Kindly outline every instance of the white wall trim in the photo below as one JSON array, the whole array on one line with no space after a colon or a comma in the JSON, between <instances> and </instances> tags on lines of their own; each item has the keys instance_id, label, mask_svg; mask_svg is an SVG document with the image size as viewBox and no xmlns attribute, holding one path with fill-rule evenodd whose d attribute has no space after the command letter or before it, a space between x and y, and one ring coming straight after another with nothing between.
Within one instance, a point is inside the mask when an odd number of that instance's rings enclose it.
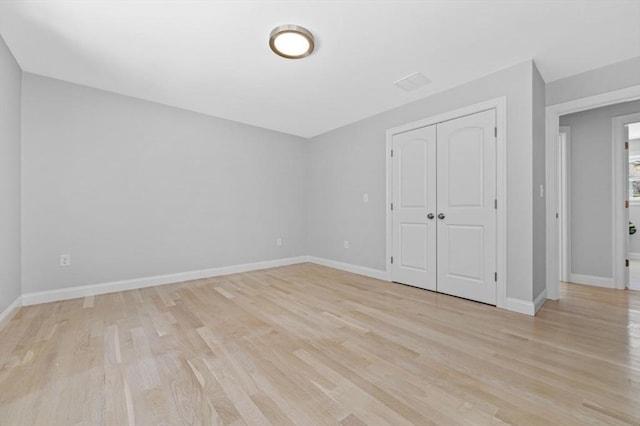
<instances>
[{"instance_id":1,"label":"white wall trim","mask_svg":"<svg viewBox=\"0 0 640 426\"><path fill-rule=\"evenodd\" d=\"M594 276L590 275L578 274L571 273L569 277L571 283L581 284L609 288L616 288L613 278L609 277Z\"/></svg>"},{"instance_id":2,"label":"white wall trim","mask_svg":"<svg viewBox=\"0 0 640 426\"><path fill-rule=\"evenodd\" d=\"M545 288L535 299L533 302L534 308L534 315L540 310L546 301L547 299L547 289Z\"/></svg>"},{"instance_id":3,"label":"white wall trim","mask_svg":"<svg viewBox=\"0 0 640 426\"><path fill-rule=\"evenodd\" d=\"M307 261L320 265L353 273L385 281L389 281L387 278L387 273L386 271L369 268L346 263L336 261L312 256L309 256Z\"/></svg>"},{"instance_id":4,"label":"white wall trim","mask_svg":"<svg viewBox=\"0 0 640 426\"><path fill-rule=\"evenodd\" d=\"M546 230L547 236L547 280L548 298L556 300L559 296L559 239L555 215L557 211L558 197L558 178L557 174L558 166L558 151L557 146L559 134L559 117L562 115L633 100L640 98L640 84L626 88L545 107L546 109L546 140L545 144L546 158L546 177L547 197L546 204L547 226ZM622 259L617 251L619 247L614 247L613 253L614 259Z\"/></svg>"},{"instance_id":5,"label":"white wall trim","mask_svg":"<svg viewBox=\"0 0 640 426\"><path fill-rule=\"evenodd\" d=\"M23 294L22 301L24 306L71 299L150 287L187 281L264 269L301 263L308 262L308 256L285 258L259 262L192 271L111 282L89 285L70 287L55 290L35 292Z\"/></svg>"},{"instance_id":6,"label":"white wall trim","mask_svg":"<svg viewBox=\"0 0 640 426\"><path fill-rule=\"evenodd\" d=\"M18 296L0 315L0 331L10 322L13 317L18 311L21 306L23 306L22 300L23 300L22 296Z\"/></svg>"},{"instance_id":7,"label":"white wall trim","mask_svg":"<svg viewBox=\"0 0 640 426\"><path fill-rule=\"evenodd\" d=\"M25 306L72 299L117 292L170 284L200 279L277 267L309 262L361 275L386 281L386 271L379 270L311 256L301 256L297 257L286 258L260 262L178 273L140 278L90 285L71 287L54 290L28 293L23 295L0 315L0 322L10 312L12 306Z\"/></svg>"},{"instance_id":8,"label":"white wall trim","mask_svg":"<svg viewBox=\"0 0 640 426\"><path fill-rule=\"evenodd\" d=\"M536 314L544 304L547 299L547 289L545 288L535 299L534 301L528 301L520 299L508 297L506 300L506 309L519 313L531 316L535 316Z\"/></svg>"},{"instance_id":9,"label":"white wall trim","mask_svg":"<svg viewBox=\"0 0 640 426\"><path fill-rule=\"evenodd\" d=\"M393 158L391 157L391 153L393 145L393 136L392 129L388 129L386 132L385 155L386 161L386 173L385 177L386 187L386 200L385 211L386 231L385 235L386 241L386 258L385 262L386 266L386 281L393 281L392 265L390 259L393 254L393 217L390 208L391 203L393 199L393 182L392 178L393 174Z\"/></svg>"},{"instance_id":10,"label":"white wall trim","mask_svg":"<svg viewBox=\"0 0 640 426\"><path fill-rule=\"evenodd\" d=\"M640 283L635 283L631 282L628 287L629 290L638 291L640 291Z\"/></svg>"},{"instance_id":11,"label":"white wall trim","mask_svg":"<svg viewBox=\"0 0 640 426\"><path fill-rule=\"evenodd\" d=\"M634 252L629 252L628 254L628 258L631 260L640 260L640 253Z\"/></svg>"},{"instance_id":12,"label":"white wall trim","mask_svg":"<svg viewBox=\"0 0 640 426\"><path fill-rule=\"evenodd\" d=\"M571 133L570 127L566 126L559 126L560 132L566 134L563 143L558 143L558 172L559 176L558 189L558 211L559 215L558 220L558 226L560 242L559 264L560 272L560 280L565 281L569 281L569 275L571 267L571 229L570 225L571 209Z\"/></svg>"},{"instance_id":13,"label":"white wall trim","mask_svg":"<svg viewBox=\"0 0 640 426\"><path fill-rule=\"evenodd\" d=\"M530 301L527 301L510 297L506 297L506 304L505 309L515 312L527 315L534 316L535 314L535 309L534 302Z\"/></svg>"},{"instance_id":14,"label":"white wall trim","mask_svg":"<svg viewBox=\"0 0 640 426\"><path fill-rule=\"evenodd\" d=\"M156 276L89 285L72 287L49 291L35 292L25 294L16 299L0 316L0 329L9 322L19 307L98 295L122 291L132 290L218 276L303 263L308 262L388 282L387 271L374 269L313 256L301 256L295 257L245 264ZM546 299L547 294L546 289L532 302L511 298L505 298L504 309L528 315L535 315Z\"/></svg>"},{"instance_id":15,"label":"white wall trim","mask_svg":"<svg viewBox=\"0 0 640 426\"><path fill-rule=\"evenodd\" d=\"M496 216L497 226L496 251L497 249L496 265L498 276L496 288L496 307L518 311L508 307L506 293L508 279L507 274L507 191L506 172L507 152L506 148L507 140L507 97L500 97L483 102L388 129L386 133L386 148L385 155L387 160L386 175L387 186L386 193L386 281L392 281L392 270L390 260L393 252L392 241L392 231L393 227L390 206L392 198L392 160L390 155L393 141L393 136L404 132L492 109L496 109L496 124L498 131L496 150L496 197L498 201L498 207Z\"/></svg>"}]
</instances>

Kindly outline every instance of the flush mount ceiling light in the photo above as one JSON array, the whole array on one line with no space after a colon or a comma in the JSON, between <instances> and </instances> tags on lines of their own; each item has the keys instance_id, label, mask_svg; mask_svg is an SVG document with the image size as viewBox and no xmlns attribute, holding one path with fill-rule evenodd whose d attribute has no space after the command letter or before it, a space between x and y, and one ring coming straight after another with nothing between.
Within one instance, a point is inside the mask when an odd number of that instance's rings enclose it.
<instances>
[{"instance_id":1,"label":"flush mount ceiling light","mask_svg":"<svg viewBox=\"0 0 640 426\"><path fill-rule=\"evenodd\" d=\"M310 55L314 49L314 38L311 32L301 26L289 24L279 26L273 29L270 35L269 44L273 52L282 57L289 59L299 59Z\"/></svg>"}]
</instances>

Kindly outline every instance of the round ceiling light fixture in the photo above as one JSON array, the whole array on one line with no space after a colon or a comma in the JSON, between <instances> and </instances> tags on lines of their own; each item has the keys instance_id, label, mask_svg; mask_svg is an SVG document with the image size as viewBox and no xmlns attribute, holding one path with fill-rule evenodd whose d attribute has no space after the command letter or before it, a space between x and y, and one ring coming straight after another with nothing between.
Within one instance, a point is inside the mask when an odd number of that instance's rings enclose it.
<instances>
[{"instance_id":1,"label":"round ceiling light fixture","mask_svg":"<svg viewBox=\"0 0 640 426\"><path fill-rule=\"evenodd\" d=\"M314 38L311 32L305 28L297 25L288 24L279 26L273 29L270 35L269 42L270 47L273 52L282 57L289 59L300 59L310 55L314 49Z\"/></svg>"}]
</instances>

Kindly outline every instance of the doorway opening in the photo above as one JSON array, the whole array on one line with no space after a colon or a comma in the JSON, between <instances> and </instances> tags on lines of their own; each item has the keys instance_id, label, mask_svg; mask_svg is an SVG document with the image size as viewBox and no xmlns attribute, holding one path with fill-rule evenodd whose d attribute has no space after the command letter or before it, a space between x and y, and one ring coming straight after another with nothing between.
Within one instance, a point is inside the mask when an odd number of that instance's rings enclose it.
<instances>
[{"instance_id":1,"label":"doorway opening","mask_svg":"<svg viewBox=\"0 0 640 426\"><path fill-rule=\"evenodd\" d=\"M558 273L554 280L616 289L635 288L630 282L630 273L640 285L640 234L636 237L630 224L636 222L640 225L640 136L636 137L634 123L640 123L640 99L585 110L560 116L556 151L557 159L557 191ZM637 247L637 260L633 260L635 247Z\"/></svg>"},{"instance_id":2,"label":"doorway opening","mask_svg":"<svg viewBox=\"0 0 640 426\"><path fill-rule=\"evenodd\" d=\"M559 296L560 280L560 214L558 148L560 116L619 103L640 99L640 85L625 88L548 106L545 113L546 141L545 145L547 194L546 203L546 233L547 295L549 299L557 300ZM626 161L624 157L624 149L615 151L612 161L616 166L612 168L618 175L613 181L614 190L611 198L616 201L611 206L616 225L611 227L611 232L617 240L611 252L611 259L620 259L622 263L616 262L613 268L614 283L624 283L624 275L626 268L623 261L627 253L624 249L623 244L627 240L625 232L628 232L628 222L624 223L624 201L627 196L627 187L624 183L623 165Z\"/></svg>"},{"instance_id":3,"label":"doorway opening","mask_svg":"<svg viewBox=\"0 0 640 426\"><path fill-rule=\"evenodd\" d=\"M629 207L628 211L629 219L628 252L627 259L629 259L629 278L627 283L627 287L634 290L640 290L640 234L637 229L640 228L640 120L638 121L624 125L623 134L628 142L627 154L628 176L628 193ZM635 117L628 117L632 119Z\"/></svg>"}]
</instances>

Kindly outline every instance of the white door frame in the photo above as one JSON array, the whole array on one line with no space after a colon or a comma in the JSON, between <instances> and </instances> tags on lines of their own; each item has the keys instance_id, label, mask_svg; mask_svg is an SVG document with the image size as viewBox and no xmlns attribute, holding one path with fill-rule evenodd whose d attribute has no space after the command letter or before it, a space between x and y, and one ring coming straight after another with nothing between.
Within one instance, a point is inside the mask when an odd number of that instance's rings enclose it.
<instances>
[{"instance_id":1,"label":"white door frame","mask_svg":"<svg viewBox=\"0 0 640 426\"><path fill-rule=\"evenodd\" d=\"M546 203L546 226L547 298L555 300L559 299L559 238L556 217L558 201L558 155L559 117L563 115L633 100L640 99L640 84L626 88L545 107L546 109L546 141L545 145L547 198ZM623 184L622 167L618 164L624 153L617 152L614 145L613 150L613 182L614 186L613 205L613 261L614 268L613 275L614 283L618 286L620 282L624 282L625 271L624 260L624 230L625 224L620 219L624 214L624 197L622 189Z\"/></svg>"},{"instance_id":2,"label":"white door frame","mask_svg":"<svg viewBox=\"0 0 640 426\"><path fill-rule=\"evenodd\" d=\"M612 118L612 134L614 161L614 179L614 201L616 196L622 197L623 202L628 199L628 164L629 158L628 151L623 148L626 141L626 134L622 128L626 125L640 121L640 113L633 113ZM614 240L614 245L616 242L616 234L619 238L619 253L621 257L617 261L614 256L614 262L623 262L628 259L629 247L628 230L629 210L622 208L617 210L614 208ZM615 280L614 283L615 288L622 289L629 287L629 268L623 267L620 281Z\"/></svg>"},{"instance_id":3,"label":"white door frame","mask_svg":"<svg viewBox=\"0 0 640 426\"><path fill-rule=\"evenodd\" d=\"M386 130L386 156L387 160L386 175L387 186L386 193L386 240L387 244L386 251L387 256L386 267L387 280L392 281L391 255L393 251L392 244L393 232L391 208L392 194L392 163L391 150L394 135L484 111L492 109L496 110L497 143L496 148L496 197L498 201L496 216L497 225L496 254L497 281L496 286L496 306L506 309L506 294L507 272L506 258L507 254L506 181L506 165L507 103L506 97L500 97L483 102L416 121Z\"/></svg>"},{"instance_id":4,"label":"white door frame","mask_svg":"<svg viewBox=\"0 0 640 426\"><path fill-rule=\"evenodd\" d=\"M558 184L559 194L559 209L558 228L561 232L559 245L560 249L560 270L559 279L562 281L569 281L571 273L571 233L570 226L571 204L571 142L571 129L567 126L559 126L559 133L563 133L566 135L564 144L558 144L558 166L559 180Z\"/></svg>"}]
</instances>

